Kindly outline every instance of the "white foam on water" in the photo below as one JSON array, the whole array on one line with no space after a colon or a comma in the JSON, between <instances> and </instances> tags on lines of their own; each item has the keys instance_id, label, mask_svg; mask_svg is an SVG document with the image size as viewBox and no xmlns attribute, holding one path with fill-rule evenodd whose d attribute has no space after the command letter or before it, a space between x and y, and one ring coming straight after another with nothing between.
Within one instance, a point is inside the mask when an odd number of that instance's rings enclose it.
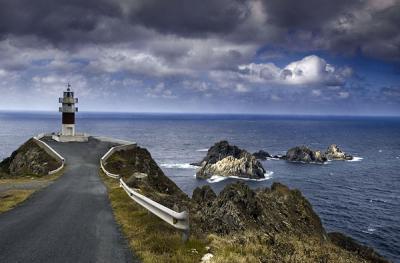
<instances>
[{"instance_id":1,"label":"white foam on water","mask_svg":"<svg viewBox=\"0 0 400 263\"><path fill-rule=\"evenodd\" d=\"M352 160L347 160L345 161L352 162L357 162L363 160L363 158L362 157L358 157L354 156Z\"/></svg>"},{"instance_id":2,"label":"white foam on water","mask_svg":"<svg viewBox=\"0 0 400 263\"><path fill-rule=\"evenodd\" d=\"M206 152L209 150L206 148L202 149L195 150L198 152Z\"/></svg>"},{"instance_id":3,"label":"white foam on water","mask_svg":"<svg viewBox=\"0 0 400 263\"><path fill-rule=\"evenodd\" d=\"M378 152L381 153L384 151L380 149Z\"/></svg>"},{"instance_id":4,"label":"white foam on water","mask_svg":"<svg viewBox=\"0 0 400 263\"><path fill-rule=\"evenodd\" d=\"M170 164L166 163L164 164L160 164L160 166L165 168L172 169L195 169L198 167L193 165L192 165L188 163L174 163Z\"/></svg>"},{"instance_id":5,"label":"white foam on water","mask_svg":"<svg viewBox=\"0 0 400 263\"><path fill-rule=\"evenodd\" d=\"M257 182L264 181L268 180L272 178L273 172L271 171L266 171L268 172L264 173L265 178L256 179L246 178L235 176L228 176L230 177L214 175L211 178L207 179L207 182L211 183L215 183L223 181L229 179L229 178L233 179L237 179L247 181L255 181Z\"/></svg>"}]
</instances>

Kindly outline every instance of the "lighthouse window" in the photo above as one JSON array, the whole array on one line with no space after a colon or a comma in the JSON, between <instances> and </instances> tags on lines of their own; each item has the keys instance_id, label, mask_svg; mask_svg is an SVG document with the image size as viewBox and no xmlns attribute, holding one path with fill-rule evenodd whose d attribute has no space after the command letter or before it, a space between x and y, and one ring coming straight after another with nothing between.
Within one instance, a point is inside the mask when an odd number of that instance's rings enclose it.
<instances>
[{"instance_id":1,"label":"lighthouse window","mask_svg":"<svg viewBox=\"0 0 400 263\"><path fill-rule=\"evenodd\" d=\"M68 102L68 106L71 106L70 102L69 104Z\"/></svg>"}]
</instances>

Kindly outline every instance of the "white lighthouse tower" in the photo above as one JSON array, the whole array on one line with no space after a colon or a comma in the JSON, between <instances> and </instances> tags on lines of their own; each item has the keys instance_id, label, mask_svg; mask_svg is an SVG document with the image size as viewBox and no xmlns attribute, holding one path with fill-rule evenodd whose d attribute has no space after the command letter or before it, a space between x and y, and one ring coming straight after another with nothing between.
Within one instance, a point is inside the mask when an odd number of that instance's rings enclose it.
<instances>
[{"instance_id":1,"label":"white lighthouse tower","mask_svg":"<svg viewBox=\"0 0 400 263\"><path fill-rule=\"evenodd\" d=\"M62 107L59 107L59 112L62 112L62 126L61 135L66 136L75 136L75 112L78 112L78 108L74 106L77 102L78 104L78 99L74 97L74 93L71 89L71 85L68 83L67 87L67 91L63 91L63 97L59 99L59 103L62 103Z\"/></svg>"},{"instance_id":2,"label":"white lighthouse tower","mask_svg":"<svg viewBox=\"0 0 400 263\"><path fill-rule=\"evenodd\" d=\"M87 141L88 139L85 134L77 134L75 128L75 112L78 112L78 107L75 106L76 102L77 104L79 99L74 97L74 93L71 89L71 86L68 82L67 90L63 92L63 97L59 98L59 102L63 105L58 109L62 114L62 126L61 133L53 136L53 139L63 142L76 141Z\"/></svg>"}]
</instances>

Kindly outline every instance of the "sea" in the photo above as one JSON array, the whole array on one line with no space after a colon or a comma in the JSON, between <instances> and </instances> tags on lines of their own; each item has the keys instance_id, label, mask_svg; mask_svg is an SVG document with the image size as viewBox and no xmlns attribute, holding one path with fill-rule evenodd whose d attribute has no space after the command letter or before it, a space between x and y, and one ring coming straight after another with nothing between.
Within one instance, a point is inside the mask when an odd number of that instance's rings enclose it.
<instances>
[{"instance_id":1,"label":"sea","mask_svg":"<svg viewBox=\"0 0 400 263\"><path fill-rule=\"evenodd\" d=\"M227 140L231 143L252 152L264 150L273 155L285 153L289 148L299 145L306 145L314 149L325 150L331 144L336 144L346 152L356 157L353 161L334 161L323 164L303 164L271 159L261 162L267 171L265 180L242 180L253 188L269 187L274 182L280 182L290 187L299 189L310 202L320 217L327 231L337 231L345 233L363 244L373 247L382 255L395 262L400 262L400 118L396 117L278 116L258 115L164 114L142 113L97 113L83 112L77 114L77 130L93 135L106 136L137 142L141 146L146 147L163 170L183 191L190 195L196 187L208 184L217 192L221 191L225 185L242 179L213 177L210 181L195 179L196 167L189 164L200 160L205 156L209 147L221 140ZM7 157L20 145L34 135L44 132L54 132L60 129L60 114L51 112L4 112L0 113L0 159Z\"/></svg>"}]
</instances>

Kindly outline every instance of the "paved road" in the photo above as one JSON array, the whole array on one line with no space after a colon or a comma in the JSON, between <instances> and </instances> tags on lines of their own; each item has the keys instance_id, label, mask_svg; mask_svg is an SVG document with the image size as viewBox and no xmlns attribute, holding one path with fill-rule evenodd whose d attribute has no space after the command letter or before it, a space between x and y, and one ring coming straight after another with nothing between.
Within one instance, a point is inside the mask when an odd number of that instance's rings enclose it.
<instances>
[{"instance_id":1,"label":"paved road","mask_svg":"<svg viewBox=\"0 0 400 263\"><path fill-rule=\"evenodd\" d=\"M112 145L108 143L91 139L88 143L60 143L54 142L48 143L65 158L67 165L65 174L56 181L46 188L36 193L27 201L20 206L8 212L0 214L0 262L89 262L137 262L131 252L114 219L107 195L106 189L98 175L99 159Z\"/></svg>"}]
</instances>

